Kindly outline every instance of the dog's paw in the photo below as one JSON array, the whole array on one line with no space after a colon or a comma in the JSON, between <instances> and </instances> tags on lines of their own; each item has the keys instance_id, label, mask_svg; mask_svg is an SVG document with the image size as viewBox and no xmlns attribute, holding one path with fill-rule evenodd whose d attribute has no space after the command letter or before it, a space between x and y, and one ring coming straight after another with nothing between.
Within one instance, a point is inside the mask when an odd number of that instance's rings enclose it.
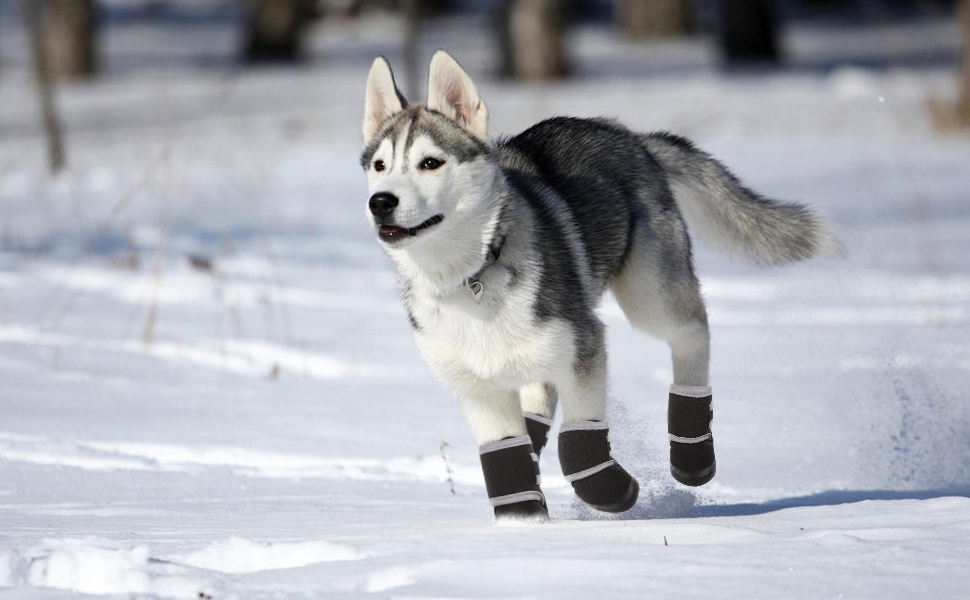
<instances>
[{"instance_id":1,"label":"dog's paw","mask_svg":"<svg viewBox=\"0 0 970 600\"><path fill-rule=\"evenodd\" d=\"M607 468L581 480L572 482L574 490L578 497L591 507L597 510L610 513L620 513L630 510L636 503L639 493L639 483L618 464L614 464Z\"/></svg>"},{"instance_id":2,"label":"dog's paw","mask_svg":"<svg viewBox=\"0 0 970 600\"><path fill-rule=\"evenodd\" d=\"M672 476L681 484L694 487L706 484L715 476L716 466L712 431L713 409L711 388L707 386L674 385L671 386L668 405L668 430L670 442L670 468Z\"/></svg>"},{"instance_id":3,"label":"dog's paw","mask_svg":"<svg viewBox=\"0 0 970 600\"><path fill-rule=\"evenodd\" d=\"M548 516L544 496L540 487L541 479L539 472L538 455L533 452L530 436L522 436L515 438L507 438L482 445L479 449L484 478L490 503L498 520L547 520Z\"/></svg>"},{"instance_id":4,"label":"dog's paw","mask_svg":"<svg viewBox=\"0 0 970 600\"><path fill-rule=\"evenodd\" d=\"M502 505L494 508L494 512L496 521L501 523L514 522L537 523L544 523L549 521L549 517L547 507L543 504L536 500Z\"/></svg>"},{"instance_id":5,"label":"dog's paw","mask_svg":"<svg viewBox=\"0 0 970 600\"><path fill-rule=\"evenodd\" d=\"M684 485L695 487L704 485L712 480L716 472L716 464L713 443L713 439L702 442L690 444L686 444L670 441L670 471L675 480Z\"/></svg>"},{"instance_id":6,"label":"dog's paw","mask_svg":"<svg viewBox=\"0 0 970 600\"><path fill-rule=\"evenodd\" d=\"M634 506L639 494L639 484L612 456L608 438L609 430L607 423L598 421L570 421L563 424L559 436L559 456L564 475L579 498L597 510L614 513L627 511Z\"/></svg>"}]
</instances>

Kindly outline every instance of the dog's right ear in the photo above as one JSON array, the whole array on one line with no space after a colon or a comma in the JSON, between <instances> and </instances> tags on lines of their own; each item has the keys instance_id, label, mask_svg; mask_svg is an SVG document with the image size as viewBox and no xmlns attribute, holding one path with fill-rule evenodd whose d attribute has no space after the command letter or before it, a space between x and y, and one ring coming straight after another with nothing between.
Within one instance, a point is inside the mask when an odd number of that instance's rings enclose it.
<instances>
[{"instance_id":1,"label":"dog's right ear","mask_svg":"<svg viewBox=\"0 0 970 600\"><path fill-rule=\"evenodd\" d=\"M365 112L363 124L363 133L365 143L369 142L378 131L385 120L389 117L404 109L408 104L396 86L390 66L387 60L383 56L375 58L368 76L365 100Z\"/></svg>"}]
</instances>

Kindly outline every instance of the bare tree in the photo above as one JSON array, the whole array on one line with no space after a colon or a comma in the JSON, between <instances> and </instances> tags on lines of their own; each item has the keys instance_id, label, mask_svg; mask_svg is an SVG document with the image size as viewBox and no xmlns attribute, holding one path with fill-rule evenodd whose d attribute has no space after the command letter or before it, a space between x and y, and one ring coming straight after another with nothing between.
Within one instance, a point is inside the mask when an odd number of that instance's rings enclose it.
<instances>
[{"instance_id":1,"label":"bare tree","mask_svg":"<svg viewBox=\"0 0 970 600\"><path fill-rule=\"evenodd\" d=\"M423 8L421 0L401 0L401 5L404 23L403 57L404 61L405 85L407 97L413 100L419 96L418 68L420 32Z\"/></svg>"},{"instance_id":2,"label":"bare tree","mask_svg":"<svg viewBox=\"0 0 970 600\"><path fill-rule=\"evenodd\" d=\"M960 74L961 86L961 93L957 107L957 119L965 125L970 125L970 0L962 0L960 7L960 19L962 26L962 62Z\"/></svg>"},{"instance_id":3,"label":"bare tree","mask_svg":"<svg viewBox=\"0 0 970 600\"><path fill-rule=\"evenodd\" d=\"M962 33L962 43L961 60L958 73L958 94L956 98L930 98L927 106L930 118L936 129L942 132L949 132L970 127L970 0L960 0L957 15L960 22Z\"/></svg>"},{"instance_id":4,"label":"bare tree","mask_svg":"<svg viewBox=\"0 0 970 600\"><path fill-rule=\"evenodd\" d=\"M721 16L721 46L725 59L730 63L757 62L770 62L777 61L779 57L777 27L775 11L771 0L720 0Z\"/></svg>"},{"instance_id":5,"label":"bare tree","mask_svg":"<svg viewBox=\"0 0 970 600\"><path fill-rule=\"evenodd\" d=\"M501 75L522 79L541 80L564 77L568 70L564 40L567 24L565 0L502 0L499 18L499 44L501 52Z\"/></svg>"},{"instance_id":6,"label":"bare tree","mask_svg":"<svg viewBox=\"0 0 970 600\"><path fill-rule=\"evenodd\" d=\"M420 44L423 24L427 20L443 13L454 7L454 0L397 0L402 14L404 31L402 52L404 67L404 90L406 98L414 99L419 97L422 85L420 79ZM362 5L366 0L352 0Z\"/></svg>"},{"instance_id":7,"label":"bare tree","mask_svg":"<svg viewBox=\"0 0 970 600\"><path fill-rule=\"evenodd\" d=\"M689 32L693 27L693 14L691 2L687 0L618 0L616 4L615 18L616 24L625 35L632 38L642 38L680 35Z\"/></svg>"},{"instance_id":8,"label":"bare tree","mask_svg":"<svg viewBox=\"0 0 970 600\"><path fill-rule=\"evenodd\" d=\"M52 173L56 173L65 166L65 154L60 124L56 112L53 96L53 78L44 42L40 15L38 14L41 7L34 0L19 0L19 6L30 45L34 78L37 86L40 103L42 122L47 141L49 166Z\"/></svg>"},{"instance_id":9,"label":"bare tree","mask_svg":"<svg viewBox=\"0 0 970 600\"><path fill-rule=\"evenodd\" d=\"M247 0L247 11L245 22L243 57L245 61L295 61L301 58L303 35L307 25L318 16L313 0Z\"/></svg>"},{"instance_id":10,"label":"bare tree","mask_svg":"<svg viewBox=\"0 0 970 600\"><path fill-rule=\"evenodd\" d=\"M56 76L64 78L89 78L97 72L96 41L96 8L94 0L33 0L42 5L42 27L44 43L52 71Z\"/></svg>"}]
</instances>

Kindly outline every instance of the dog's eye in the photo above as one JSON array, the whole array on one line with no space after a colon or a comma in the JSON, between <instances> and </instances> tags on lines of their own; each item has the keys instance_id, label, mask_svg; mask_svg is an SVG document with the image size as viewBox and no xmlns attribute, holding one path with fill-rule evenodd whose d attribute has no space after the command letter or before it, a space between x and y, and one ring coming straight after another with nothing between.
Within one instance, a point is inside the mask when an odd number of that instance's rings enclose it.
<instances>
[{"instance_id":1,"label":"dog's eye","mask_svg":"<svg viewBox=\"0 0 970 600\"><path fill-rule=\"evenodd\" d=\"M445 162L435 158L429 157L425 157L419 165L421 169L426 170L433 170L439 168Z\"/></svg>"},{"instance_id":2,"label":"dog's eye","mask_svg":"<svg viewBox=\"0 0 970 600\"><path fill-rule=\"evenodd\" d=\"M384 170L385 168L385 164L383 160L376 160L373 164L374 169L379 172Z\"/></svg>"}]
</instances>

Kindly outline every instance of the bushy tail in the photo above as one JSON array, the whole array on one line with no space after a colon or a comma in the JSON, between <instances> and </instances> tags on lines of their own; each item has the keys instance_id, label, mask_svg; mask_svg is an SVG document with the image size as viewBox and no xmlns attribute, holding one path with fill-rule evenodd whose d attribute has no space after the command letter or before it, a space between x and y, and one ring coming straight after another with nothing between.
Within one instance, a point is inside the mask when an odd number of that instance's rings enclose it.
<instances>
[{"instance_id":1,"label":"bushy tail","mask_svg":"<svg viewBox=\"0 0 970 600\"><path fill-rule=\"evenodd\" d=\"M676 201L690 228L702 237L730 254L740 254L759 264L782 264L840 251L839 247L824 221L810 208L796 203L782 203L762 196L747 188L717 160L697 148L688 140L668 133L653 133L642 137L647 149L665 171Z\"/></svg>"}]
</instances>

